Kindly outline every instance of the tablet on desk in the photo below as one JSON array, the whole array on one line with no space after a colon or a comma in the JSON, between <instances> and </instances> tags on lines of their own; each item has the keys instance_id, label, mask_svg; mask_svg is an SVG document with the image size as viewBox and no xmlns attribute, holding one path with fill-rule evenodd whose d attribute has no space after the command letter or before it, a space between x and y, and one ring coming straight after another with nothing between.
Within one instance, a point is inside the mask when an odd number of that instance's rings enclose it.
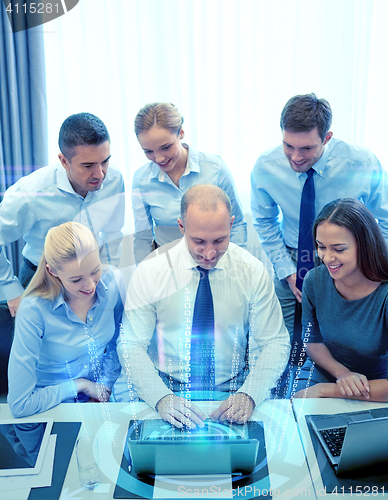
<instances>
[{"instance_id":1,"label":"tablet on desk","mask_svg":"<svg viewBox=\"0 0 388 500\"><path fill-rule=\"evenodd\" d=\"M252 472L256 464L260 441L258 437L261 427L260 422L248 422L244 425L222 424L217 422L205 421L205 428L187 429L177 429L161 419L132 422L128 434L127 445L131 457L133 471L138 474L217 474L248 473Z\"/></svg>"},{"instance_id":2,"label":"tablet on desk","mask_svg":"<svg viewBox=\"0 0 388 500\"><path fill-rule=\"evenodd\" d=\"M46 419L42 421L17 420L2 421L0 424L0 476L38 474L41 470L49 439L53 423L53 419Z\"/></svg>"}]
</instances>

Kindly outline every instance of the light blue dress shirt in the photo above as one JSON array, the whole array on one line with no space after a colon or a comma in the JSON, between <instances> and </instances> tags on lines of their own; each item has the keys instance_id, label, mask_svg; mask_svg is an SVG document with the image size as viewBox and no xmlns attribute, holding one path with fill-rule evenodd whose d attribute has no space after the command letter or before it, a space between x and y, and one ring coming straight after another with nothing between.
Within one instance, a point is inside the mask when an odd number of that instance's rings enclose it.
<instances>
[{"instance_id":1,"label":"light blue dress shirt","mask_svg":"<svg viewBox=\"0 0 388 500\"><path fill-rule=\"evenodd\" d=\"M160 169L158 165L153 162L149 162L136 171L134 175L132 189L132 204L135 226L135 236L134 245L136 262L139 262L151 253L153 238L160 247L182 236L176 220L180 215L180 205L183 193L196 184L210 184L220 186L228 195L232 205L232 214L235 218L231 234L231 241L240 246L245 247L247 243L247 226L243 214L241 204L231 172L221 158L217 155L198 152L184 143L184 147L188 149L188 159L186 169L179 181L179 186L175 185L168 175Z\"/></svg>"},{"instance_id":2,"label":"light blue dress shirt","mask_svg":"<svg viewBox=\"0 0 388 500\"><path fill-rule=\"evenodd\" d=\"M297 271L285 246L298 248L299 216L302 190L307 177L306 173L295 173L284 154L282 145L261 154L251 173L251 206L253 218L253 224L259 235L263 248L272 262L278 278L283 279ZM322 156L312 167L316 172L313 177L315 188L315 212L316 216L326 204L336 199L346 197L357 198L367 206L378 221L386 241L388 242L388 188L387 175L379 161L371 151L346 143L333 137L325 147Z\"/></svg>"},{"instance_id":3,"label":"light blue dress shirt","mask_svg":"<svg viewBox=\"0 0 388 500\"><path fill-rule=\"evenodd\" d=\"M215 386L223 386L222 390L241 391L251 396L257 405L269 395L269 391L283 372L289 356L289 335L285 327L279 302L275 294L273 282L262 262L237 245L230 243L227 251L208 274L213 298L215 330ZM162 397L172 393L159 376L158 370L180 382L190 370L190 350L192 321L199 276L197 264L188 251L185 237L178 244L164 253L160 253L163 248L155 251L155 256L145 260L138 267L132 277L126 298L124 321L124 332L117 347L118 353L124 370L133 383L138 395L153 408ZM249 373L242 386L229 382L243 370L249 360ZM182 391L187 389L185 382Z\"/></svg>"},{"instance_id":4,"label":"light blue dress shirt","mask_svg":"<svg viewBox=\"0 0 388 500\"><path fill-rule=\"evenodd\" d=\"M19 180L4 193L4 198L0 206L0 300L11 300L23 294L23 288L14 273L12 267L5 254L4 246L24 237L23 256L38 266L43 251L46 234L50 228L69 221L79 222L91 229L99 243L101 262L118 265L120 258L120 245L125 212L124 183L122 174L110 165L102 186L98 191L88 192L85 198L75 192L70 184L65 170L61 164L44 167Z\"/></svg>"},{"instance_id":5,"label":"light blue dress shirt","mask_svg":"<svg viewBox=\"0 0 388 500\"><path fill-rule=\"evenodd\" d=\"M62 402L72 402L77 395L75 379L84 378L112 387L120 373L121 368L117 357L116 344L120 328L123 310L121 278L118 271L104 272L96 290L97 298L87 315L86 324L71 310L61 293L54 301L35 296L24 298L21 302L16 316L15 333L10 356L8 373L9 383L8 401L13 415L17 417L26 416L45 411ZM80 399L87 399L84 395L80 394Z\"/></svg>"}]
</instances>

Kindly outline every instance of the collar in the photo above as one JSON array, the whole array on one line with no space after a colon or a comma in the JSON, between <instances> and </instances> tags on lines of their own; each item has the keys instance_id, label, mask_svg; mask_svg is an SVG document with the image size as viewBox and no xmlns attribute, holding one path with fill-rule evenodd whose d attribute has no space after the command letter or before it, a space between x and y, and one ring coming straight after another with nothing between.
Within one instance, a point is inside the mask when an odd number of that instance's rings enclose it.
<instances>
[{"instance_id":1,"label":"collar","mask_svg":"<svg viewBox=\"0 0 388 500\"><path fill-rule=\"evenodd\" d=\"M187 241L185 235L179 244L180 246L179 250L182 254L183 262L184 269L196 269L199 264L195 261L189 252L187 245ZM219 260L215 266L215 267L210 270L216 269L223 270L225 267L229 247Z\"/></svg>"},{"instance_id":2,"label":"collar","mask_svg":"<svg viewBox=\"0 0 388 500\"><path fill-rule=\"evenodd\" d=\"M76 193L71 185L67 175L67 173L65 169L62 165L63 164L59 163L57 169L57 186L60 190L68 192L75 195L80 196L78 193Z\"/></svg>"},{"instance_id":3,"label":"collar","mask_svg":"<svg viewBox=\"0 0 388 500\"><path fill-rule=\"evenodd\" d=\"M84 200L94 197L100 192L101 192L104 186L104 181L99 190L95 191L88 191L84 199L79 193L75 192L68 178L66 170L60 162L57 167L57 188L61 190L75 195Z\"/></svg>"},{"instance_id":4,"label":"collar","mask_svg":"<svg viewBox=\"0 0 388 500\"><path fill-rule=\"evenodd\" d=\"M160 182L164 182L165 179L167 174L166 173L160 169L159 170L159 174L158 178ZM185 170L182 175L182 177L183 177L189 174L191 170L190 164L189 161L187 161Z\"/></svg>"},{"instance_id":5,"label":"collar","mask_svg":"<svg viewBox=\"0 0 388 500\"><path fill-rule=\"evenodd\" d=\"M186 144L182 144L187 150L188 148L188 159L187 164L190 165L190 170L194 172L200 173L201 172L199 162L199 153L191 148Z\"/></svg>"},{"instance_id":6,"label":"collar","mask_svg":"<svg viewBox=\"0 0 388 500\"><path fill-rule=\"evenodd\" d=\"M190 148L186 143L182 143L183 147L188 150L188 157L185 170L182 175L182 177L190 174L191 171L196 172L200 172L199 164L198 159L198 153ZM166 177L167 176L166 172L162 171L156 163L151 162L150 170L148 178L151 179L157 179L161 182L165 182Z\"/></svg>"},{"instance_id":7,"label":"collar","mask_svg":"<svg viewBox=\"0 0 388 500\"><path fill-rule=\"evenodd\" d=\"M96 293L97 297L91 308L92 309L101 303L106 297L108 288L102 280L101 278L99 282L97 285L96 289ZM69 307L67 303L64 298L63 291L53 300L52 305L52 309L53 311L57 309L62 306L69 309Z\"/></svg>"},{"instance_id":8,"label":"collar","mask_svg":"<svg viewBox=\"0 0 388 500\"><path fill-rule=\"evenodd\" d=\"M311 168L315 170L316 174L322 177L324 174L329 154L330 154L331 146L331 139L328 144L324 146L324 150L320 158L319 159ZM303 173L298 173L298 178L301 174Z\"/></svg>"}]
</instances>

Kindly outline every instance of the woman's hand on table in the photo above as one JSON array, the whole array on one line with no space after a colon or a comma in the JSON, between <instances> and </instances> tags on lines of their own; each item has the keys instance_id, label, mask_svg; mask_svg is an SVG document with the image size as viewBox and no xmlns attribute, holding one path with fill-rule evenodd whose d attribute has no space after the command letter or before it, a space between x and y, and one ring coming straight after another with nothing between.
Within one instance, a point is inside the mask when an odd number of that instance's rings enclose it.
<instances>
[{"instance_id":1,"label":"woman's hand on table","mask_svg":"<svg viewBox=\"0 0 388 500\"><path fill-rule=\"evenodd\" d=\"M109 400L111 392L111 388L105 385L93 382L87 379L80 378L75 380L76 385L78 393L82 392L86 395L90 397L90 402L106 402Z\"/></svg>"},{"instance_id":2,"label":"woman's hand on table","mask_svg":"<svg viewBox=\"0 0 388 500\"><path fill-rule=\"evenodd\" d=\"M303 389L297 392L293 397L294 398L317 398L326 397L324 394L324 386L329 385L335 385L333 384L329 384L319 383L307 388Z\"/></svg>"},{"instance_id":3,"label":"woman's hand on table","mask_svg":"<svg viewBox=\"0 0 388 500\"><path fill-rule=\"evenodd\" d=\"M364 391L357 394L345 392L341 391L341 387L337 378L337 383L319 383L312 386L308 388L303 389L297 392L293 397L296 398L342 398L340 397L368 400L370 399L369 392L364 389ZM367 396L363 395L366 391ZM368 386L369 388L369 383L367 380Z\"/></svg>"},{"instance_id":4,"label":"woman's hand on table","mask_svg":"<svg viewBox=\"0 0 388 500\"><path fill-rule=\"evenodd\" d=\"M370 388L368 378L362 374L354 372L345 373L336 379L336 383L342 396L352 397L353 396L359 397L362 395L365 399L369 399Z\"/></svg>"}]
</instances>

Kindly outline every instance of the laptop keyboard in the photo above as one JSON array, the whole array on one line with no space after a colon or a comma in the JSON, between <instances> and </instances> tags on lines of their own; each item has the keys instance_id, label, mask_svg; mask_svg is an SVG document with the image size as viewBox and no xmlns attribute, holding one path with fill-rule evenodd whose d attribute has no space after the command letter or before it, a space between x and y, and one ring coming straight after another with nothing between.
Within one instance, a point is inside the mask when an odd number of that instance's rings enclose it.
<instances>
[{"instance_id":1,"label":"laptop keyboard","mask_svg":"<svg viewBox=\"0 0 388 500\"><path fill-rule=\"evenodd\" d=\"M216 436L212 435L208 436L204 435L190 435L186 434L181 436L177 435L167 436L149 437L151 436L146 437L146 440L159 441L175 441L188 440L192 441L199 440L204 440L208 441L211 440L215 440L224 441L229 439L229 435L222 435ZM242 436L235 436L234 439L242 439Z\"/></svg>"},{"instance_id":2,"label":"laptop keyboard","mask_svg":"<svg viewBox=\"0 0 388 500\"><path fill-rule=\"evenodd\" d=\"M168 441L181 442L216 441L239 440L248 440L249 436L248 425L227 425L209 420L204 420L204 428L197 427L193 429L186 427L179 429L166 422L156 420L144 420L141 425L141 429L140 440L144 442Z\"/></svg>"},{"instance_id":3,"label":"laptop keyboard","mask_svg":"<svg viewBox=\"0 0 388 500\"><path fill-rule=\"evenodd\" d=\"M338 457L340 456L344 439L346 430L346 426L344 427L335 428L331 429L328 429L320 431L322 437L329 449L333 457Z\"/></svg>"}]
</instances>

